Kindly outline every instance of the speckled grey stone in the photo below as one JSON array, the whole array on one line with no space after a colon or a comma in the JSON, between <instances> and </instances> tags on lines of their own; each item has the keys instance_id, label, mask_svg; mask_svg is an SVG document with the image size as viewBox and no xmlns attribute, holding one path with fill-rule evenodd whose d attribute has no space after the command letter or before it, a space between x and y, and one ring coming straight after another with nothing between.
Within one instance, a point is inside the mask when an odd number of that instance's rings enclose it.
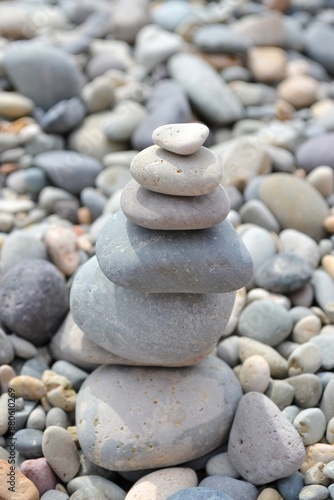
<instances>
[{"instance_id":1,"label":"speckled grey stone","mask_svg":"<svg viewBox=\"0 0 334 500\"><path fill-rule=\"evenodd\" d=\"M159 231L142 228L127 220L124 214L119 210L104 226L98 238L96 246L96 253L101 269L107 277L119 286L130 288L140 291L159 293L171 292L176 293L222 293L238 289L245 285L252 277L253 268L251 258L246 248L234 230L232 225L226 220L212 228L183 232L178 231L172 232Z\"/></svg>"},{"instance_id":2,"label":"speckled grey stone","mask_svg":"<svg viewBox=\"0 0 334 500\"><path fill-rule=\"evenodd\" d=\"M179 491L167 497L166 500L234 500L231 496L216 489L207 487L190 487L192 488L187 488Z\"/></svg>"},{"instance_id":3,"label":"speckled grey stone","mask_svg":"<svg viewBox=\"0 0 334 500\"><path fill-rule=\"evenodd\" d=\"M312 276L312 269L306 261L296 255L282 252L268 259L256 270L254 278L256 285L271 292L280 293L289 293L299 289L310 281Z\"/></svg>"},{"instance_id":4,"label":"speckled grey stone","mask_svg":"<svg viewBox=\"0 0 334 500\"><path fill-rule=\"evenodd\" d=\"M47 44L36 43L28 41L12 43L10 47L5 51L4 62L5 70L8 77L13 84L15 89L24 95L32 99L36 105L47 110L55 104L62 100L71 98L79 95L81 90L83 79L79 68L65 51Z\"/></svg>"},{"instance_id":5,"label":"speckled grey stone","mask_svg":"<svg viewBox=\"0 0 334 500\"><path fill-rule=\"evenodd\" d=\"M163 294L157 293L151 294L130 290L116 286L103 275L95 256L80 269L73 282L70 300L73 317L78 326L98 345L115 354L138 362L162 365L193 363L211 350L224 330L233 306L235 294Z\"/></svg>"},{"instance_id":6,"label":"speckled grey stone","mask_svg":"<svg viewBox=\"0 0 334 500\"><path fill-rule=\"evenodd\" d=\"M230 477L216 475L216 476L205 477L199 484L200 487L208 487L216 489L221 491L226 494L230 495L233 500L257 500L259 493L258 489L251 483Z\"/></svg>"},{"instance_id":7,"label":"speckled grey stone","mask_svg":"<svg viewBox=\"0 0 334 500\"><path fill-rule=\"evenodd\" d=\"M0 319L8 328L30 341L35 345L44 345L56 331L68 310L68 294L64 279L56 267L48 261L36 259L23 260L7 271L2 278L0 293Z\"/></svg>"},{"instance_id":8,"label":"speckled grey stone","mask_svg":"<svg viewBox=\"0 0 334 500\"><path fill-rule=\"evenodd\" d=\"M74 151L49 151L35 156L34 161L34 165L41 168L47 175L53 184L70 192L75 195L80 193L83 188L94 185L95 179L102 169L101 163L96 159L89 156L78 153Z\"/></svg>"},{"instance_id":9,"label":"speckled grey stone","mask_svg":"<svg viewBox=\"0 0 334 500\"><path fill-rule=\"evenodd\" d=\"M304 446L298 433L291 423L285 418L275 404L263 394L256 392L251 392L244 395L239 402L229 437L228 451L231 462L244 479L256 485L265 484L289 475L298 470L305 458Z\"/></svg>"},{"instance_id":10,"label":"speckled grey stone","mask_svg":"<svg viewBox=\"0 0 334 500\"><path fill-rule=\"evenodd\" d=\"M279 344L288 337L292 330L293 324L292 320L287 310L279 304L269 299L260 299L251 303L244 308L240 315L238 325L238 331L241 336L249 337L271 346L275 346Z\"/></svg>"},{"instance_id":11,"label":"speckled grey stone","mask_svg":"<svg viewBox=\"0 0 334 500\"><path fill-rule=\"evenodd\" d=\"M193 367L174 369L158 368L144 368L103 366L94 371L83 384L79 393L76 410L76 422L79 440L83 451L92 462L111 470L131 470L171 466L199 457L226 441L236 407L242 392L239 384L233 372L224 362L213 356L209 357Z\"/></svg>"},{"instance_id":12,"label":"speckled grey stone","mask_svg":"<svg viewBox=\"0 0 334 500\"><path fill-rule=\"evenodd\" d=\"M217 156L207 148L202 146L194 153L190 155L181 155L165 150L155 144L138 153L132 161L130 166L130 170L133 177L141 186L152 191L165 194L180 196L197 196L206 194L212 192L220 184L222 177L222 170L220 162Z\"/></svg>"},{"instance_id":13,"label":"speckled grey stone","mask_svg":"<svg viewBox=\"0 0 334 500\"><path fill-rule=\"evenodd\" d=\"M221 184L215 190L208 194L200 196L188 197L190 196L173 196L164 194L156 193L142 187L133 179L123 189L120 201L121 207L126 217L134 223L149 229L166 230L189 230L209 228L221 222L227 217L230 206L228 197L226 192Z\"/></svg>"}]
</instances>

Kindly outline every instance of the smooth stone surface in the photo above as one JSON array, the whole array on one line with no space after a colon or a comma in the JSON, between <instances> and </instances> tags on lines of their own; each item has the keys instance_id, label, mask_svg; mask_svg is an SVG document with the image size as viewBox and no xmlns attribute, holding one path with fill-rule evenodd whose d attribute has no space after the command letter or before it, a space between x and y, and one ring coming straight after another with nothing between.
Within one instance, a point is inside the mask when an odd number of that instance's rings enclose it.
<instances>
[{"instance_id":1,"label":"smooth stone surface","mask_svg":"<svg viewBox=\"0 0 334 500\"><path fill-rule=\"evenodd\" d=\"M118 287L106 278L99 267L96 258L92 257L80 270L75 277L72 287L70 300L73 317L76 323L89 337L95 343L114 354L143 363L163 365L194 363L204 355L209 353L222 333L227 322L234 302L235 294L177 294L143 293ZM99 313L92 315L93 310Z\"/></svg>"},{"instance_id":2,"label":"smooth stone surface","mask_svg":"<svg viewBox=\"0 0 334 500\"><path fill-rule=\"evenodd\" d=\"M323 412L320 408L309 408L299 412L293 422L294 426L297 430L302 439L305 446L320 442L325 432L326 428L326 418Z\"/></svg>"},{"instance_id":3,"label":"smooth stone surface","mask_svg":"<svg viewBox=\"0 0 334 500\"><path fill-rule=\"evenodd\" d=\"M43 259L47 260L47 254L45 244L33 235L23 231L13 231L5 240L1 249L1 267L3 274L24 259Z\"/></svg>"},{"instance_id":4,"label":"smooth stone surface","mask_svg":"<svg viewBox=\"0 0 334 500\"><path fill-rule=\"evenodd\" d=\"M262 356L268 363L270 367L271 376L274 378L283 378L287 376L288 370L288 363L286 359L278 353L275 349L256 340L245 337L238 338L238 353L241 363L251 356L256 355Z\"/></svg>"},{"instance_id":5,"label":"smooth stone surface","mask_svg":"<svg viewBox=\"0 0 334 500\"><path fill-rule=\"evenodd\" d=\"M215 190L208 194L200 196L188 197L190 196L175 196L157 193L144 188L133 179L126 186L123 190L120 201L122 210L127 218L134 223L138 225L149 229L164 230L192 230L209 228L223 221L228 215L230 206L228 197L226 192L221 184Z\"/></svg>"},{"instance_id":6,"label":"smooth stone surface","mask_svg":"<svg viewBox=\"0 0 334 500\"><path fill-rule=\"evenodd\" d=\"M45 173L40 169L35 167L31 167L25 170L19 170L8 175L6 179L6 185L15 191L20 194L30 193L37 194L47 185L47 181Z\"/></svg>"},{"instance_id":7,"label":"smooth stone surface","mask_svg":"<svg viewBox=\"0 0 334 500\"><path fill-rule=\"evenodd\" d=\"M292 320L288 312L283 306L268 299L257 300L246 306L240 314L238 325L238 333L242 336L248 337L261 342L267 345L273 346L277 345L287 338L292 330L293 324Z\"/></svg>"},{"instance_id":8,"label":"smooth stone surface","mask_svg":"<svg viewBox=\"0 0 334 500\"><path fill-rule=\"evenodd\" d=\"M332 26L326 23L318 22L311 23L306 31L305 39L306 43L306 48L307 52L310 57L318 62L330 72L333 73L334 71L334 58L332 54L328 51L328 47L332 45L334 41L334 35L333 31Z\"/></svg>"},{"instance_id":9,"label":"smooth stone surface","mask_svg":"<svg viewBox=\"0 0 334 500\"><path fill-rule=\"evenodd\" d=\"M334 132L320 135L310 138L302 143L297 150L296 153L297 162L299 166L308 172L310 172L319 166L324 165L329 166L334 170L334 154L331 147L334 139Z\"/></svg>"},{"instance_id":10,"label":"smooth stone surface","mask_svg":"<svg viewBox=\"0 0 334 500\"><path fill-rule=\"evenodd\" d=\"M318 484L316 485L310 485L306 486L300 491L299 496L299 500L324 500L328 499L328 488L324 486Z\"/></svg>"},{"instance_id":11,"label":"smooth stone surface","mask_svg":"<svg viewBox=\"0 0 334 500\"><path fill-rule=\"evenodd\" d=\"M228 26L216 23L198 27L194 33L192 41L198 47L205 52L216 53L216 52L231 53L231 54L243 52L244 54L249 49L251 44L250 40L236 33Z\"/></svg>"},{"instance_id":12,"label":"smooth stone surface","mask_svg":"<svg viewBox=\"0 0 334 500\"><path fill-rule=\"evenodd\" d=\"M35 484L38 489L40 495L42 495L46 492L55 488L57 483L58 479L44 457L41 458L26 460L21 464L20 469L23 474Z\"/></svg>"},{"instance_id":13,"label":"smooth stone surface","mask_svg":"<svg viewBox=\"0 0 334 500\"><path fill-rule=\"evenodd\" d=\"M316 346L320 349L321 353L322 361L322 367L326 370L332 370L334 367L334 354L333 335L322 334L320 335L316 335L310 338L310 343Z\"/></svg>"},{"instance_id":14,"label":"smooth stone surface","mask_svg":"<svg viewBox=\"0 0 334 500\"><path fill-rule=\"evenodd\" d=\"M295 404L302 408L308 408L313 407L317 405L321 397L322 392L322 388L321 383L319 379L315 374L311 374L305 373L306 374L297 375L288 378L284 380L294 388L294 398Z\"/></svg>"},{"instance_id":15,"label":"smooth stone surface","mask_svg":"<svg viewBox=\"0 0 334 500\"><path fill-rule=\"evenodd\" d=\"M190 100L203 118L209 122L218 125L224 125L235 122L242 117L243 112L242 105L223 80L217 73L212 66L194 54L186 53L174 54L169 60L168 67L171 76L177 80L188 95Z\"/></svg>"},{"instance_id":16,"label":"smooth stone surface","mask_svg":"<svg viewBox=\"0 0 334 500\"><path fill-rule=\"evenodd\" d=\"M32 100L21 95L19 93L11 92L0 91L0 116L4 118L11 119L16 119L31 114L34 108L34 103Z\"/></svg>"},{"instance_id":17,"label":"smooth stone surface","mask_svg":"<svg viewBox=\"0 0 334 500\"><path fill-rule=\"evenodd\" d=\"M74 232L70 227L64 227L60 225L50 225L44 235L44 241L51 260L65 276L71 276L77 269L80 263L80 256L78 250L78 246L76 234Z\"/></svg>"},{"instance_id":18,"label":"smooth stone surface","mask_svg":"<svg viewBox=\"0 0 334 500\"><path fill-rule=\"evenodd\" d=\"M233 500L257 500L259 492L257 488L252 484L248 482L233 478L216 475L204 478L198 485L202 487L207 487L219 490L231 496Z\"/></svg>"},{"instance_id":19,"label":"smooth stone surface","mask_svg":"<svg viewBox=\"0 0 334 500\"><path fill-rule=\"evenodd\" d=\"M268 363L262 356L255 355L247 358L243 363L239 373L239 380L243 389L244 393L254 391L263 393L267 390L270 380L270 367Z\"/></svg>"},{"instance_id":20,"label":"smooth stone surface","mask_svg":"<svg viewBox=\"0 0 334 500\"><path fill-rule=\"evenodd\" d=\"M260 186L260 196L262 200L274 214L283 229L295 229L304 233L317 241L324 237L324 231L322 227L323 221L328 214L328 207L325 201L318 191L306 181L291 175L282 173L276 173L269 176L263 180Z\"/></svg>"},{"instance_id":21,"label":"smooth stone surface","mask_svg":"<svg viewBox=\"0 0 334 500\"><path fill-rule=\"evenodd\" d=\"M4 331L0 328L0 363L3 364L7 364L11 363L14 359L15 356L14 349L8 337Z\"/></svg>"},{"instance_id":22,"label":"smooth stone surface","mask_svg":"<svg viewBox=\"0 0 334 500\"><path fill-rule=\"evenodd\" d=\"M107 120L102 124L102 129L108 139L112 141L128 141L136 128L146 116L147 114L146 110L143 105L129 99L124 99L115 105Z\"/></svg>"},{"instance_id":23,"label":"smooth stone surface","mask_svg":"<svg viewBox=\"0 0 334 500\"><path fill-rule=\"evenodd\" d=\"M289 368L289 376L299 375L303 373L315 373L319 370L322 365L322 354L320 348L313 343L309 342L305 342L299 346L294 349L292 353L288 358Z\"/></svg>"},{"instance_id":24,"label":"smooth stone surface","mask_svg":"<svg viewBox=\"0 0 334 500\"><path fill-rule=\"evenodd\" d=\"M180 35L167 31L156 25L150 24L140 30L136 38L136 43L134 53L136 61L149 69L150 71L158 65L166 62L172 55L181 51L184 46L184 41Z\"/></svg>"},{"instance_id":25,"label":"smooth stone surface","mask_svg":"<svg viewBox=\"0 0 334 500\"><path fill-rule=\"evenodd\" d=\"M58 328L68 309L68 294L63 277L54 265L46 261L37 259L23 260L10 269L2 278L0 293L0 317L2 322L14 332L30 341L35 345L43 345L48 341Z\"/></svg>"},{"instance_id":26,"label":"smooth stone surface","mask_svg":"<svg viewBox=\"0 0 334 500\"><path fill-rule=\"evenodd\" d=\"M257 286L264 288L269 291L277 293L290 293L301 288L309 282L310 282L312 275L312 268L301 258L296 255L282 252L268 259L256 270L254 278Z\"/></svg>"},{"instance_id":27,"label":"smooth stone surface","mask_svg":"<svg viewBox=\"0 0 334 500\"><path fill-rule=\"evenodd\" d=\"M187 488L182 490L167 497L166 500L233 500L231 496L227 494L213 488L205 487L199 487L195 488Z\"/></svg>"},{"instance_id":28,"label":"smooth stone surface","mask_svg":"<svg viewBox=\"0 0 334 500\"><path fill-rule=\"evenodd\" d=\"M314 289L316 303L320 306L332 321L334 320L334 283L332 278L327 272L320 268L314 271L312 278L311 283Z\"/></svg>"},{"instance_id":29,"label":"smooth stone surface","mask_svg":"<svg viewBox=\"0 0 334 500\"><path fill-rule=\"evenodd\" d=\"M253 262L255 271L266 261L270 258L276 254L276 247L274 239L270 232L263 228L253 225L248 227L246 231L239 233L242 240L250 254Z\"/></svg>"},{"instance_id":30,"label":"smooth stone surface","mask_svg":"<svg viewBox=\"0 0 334 500\"><path fill-rule=\"evenodd\" d=\"M209 476L215 475L226 476L235 478L239 478L240 476L238 472L232 465L229 459L227 451L223 451L222 453L217 452L212 455L207 461L205 468L206 472ZM226 450L226 445L224 449Z\"/></svg>"},{"instance_id":31,"label":"smooth stone surface","mask_svg":"<svg viewBox=\"0 0 334 500\"><path fill-rule=\"evenodd\" d=\"M66 190L75 195L80 193L82 189L94 185L95 179L102 169L102 166L99 161L87 155L83 155L72 151L50 151L36 155L33 161L34 165L42 169L50 179L52 183L58 187Z\"/></svg>"},{"instance_id":32,"label":"smooth stone surface","mask_svg":"<svg viewBox=\"0 0 334 500\"><path fill-rule=\"evenodd\" d=\"M300 257L308 263L314 269L318 266L320 258L320 250L317 244L314 239L303 233L294 229L284 229L279 235L280 242L281 246L281 251L294 254Z\"/></svg>"},{"instance_id":33,"label":"smooth stone surface","mask_svg":"<svg viewBox=\"0 0 334 500\"><path fill-rule=\"evenodd\" d=\"M265 484L289 475L299 469L305 457L304 447L300 437L293 425L285 418L275 404L263 394L255 392L250 392L242 397L238 405L230 434L228 446L228 452L232 463L244 479L256 485Z\"/></svg>"},{"instance_id":34,"label":"smooth stone surface","mask_svg":"<svg viewBox=\"0 0 334 500\"><path fill-rule=\"evenodd\" d=\"M199 123L190 123L186 124L176 124L164 125L159 127L153 131L152 138L153 142L161 148L179 155L189 155L195 153L205 142L209 134L209 130L206 125Z\"/></svg>"},{"instance_id":35,"label":"smooth stone surface","mask_svg":"<svg viewBox=\"0 0 334 500\"><path fill-rule=\"evenodd\" d=\"M4 60L5 72L17 91L30 98L38 106L47 110L60 101L74 97L79 96L82 84L82 75L79 69L67 53L59 48L32 42L18 42L13 44L5 52Z\"/></svg>"},{"instance_id":36,"label":"smooth stone surface","mask_svg":"<svg viewBox=\"0 0 334 500\"><path fill-rule=\"evenodd\" d=\"M253 199L245 203L241 208L239 212L242 218L242 223L253 223L269 231L273 231L277 234L280 230L280 226L277 220L270 211L264 203L259 200Z\"/></svg>"},{"instance_id":37,"label":"smooth stone surface","mask_svg":"<svg viewBox=\"0 0 334 500\"><path fill-rule=\"evenodd\" d=\"M42 442L43 432L39 430L33 429L21 429L15 433L16 443L16 448L19 453L26 458L30 459L42 457Z\"/></svg>"},{"instance_id":38,"label":"smooth stone surface","mask_svg":"<svg viewBox=\"0 0 334 500\"><path fill-rule=\"evenodd\" d=\"M66 134L81 123L86 114L86 109L81 101L78 97L74 97L67 100L62 100L50 108L42 117L40 121L40 125L45 132L53 134Z\"/></svg>"},{"instance_id":39,"label":"smooth stone surface","mask_svg":"<svg viewBox=\"0 0 334 500\"><path fill-rule=\"evenodd\" d=\"M8 485L6 481L2 480L0 484L0 496L5 500L39 500L40 496L38 490L32 481L25 476L18 468L15 468L15 488L14 497L11 491L8 490ZM12 471L11 467L12 465L7 462L9 461L0 459L0 476L5 479Z\"/></svg>"},{"instance_id":40,"label":"smooth stone surface","mask_svg":"<svg viewBox=\"0 0 334 500\"><path fill-rule=\"evenodd\" d=\"M124 500L126 495L125 491L116 484L109 480L96 474L98 470L96 470L94 474L84 475L78 476L73 479L67 484L67 488L68 492L72 495L79 490L85 489L85 490L91 487L94 487L104 494L107 499L118 500ZM95 469L103 470L105 470L97 467Z\"/></svg>"},{"instance_id":41,"label":"smooth stone surface","mask_svg":"<svg viewBox=\"0 0 334 500\"><path fill-rule=\"evenodd\" d=\"M194 196L203 195L212 192L220 183L222 176L221 166L218 157L207 148L202 147L191 155L183 156L172 153L154 145L138 153L131 163L130 170L133 177L142 187L160 193L179 196Z\"/></svg>"},{"instance_id":42,"label":"smooth stone surface","mask_svg":"<svg viewBox=\"0 0 334 500\"><path fill-rule=\"evenodd\" d=\"M277 482L277 486L278 490L281 494L285 500L293 500L298 498L300 492L304 485L304 476L298 471L285 478L281 479Z\"/></svg>"},{"instance_id":43,"label":"smooth stone surface","mask_svg":"<svg viewBox=\"0 0 334 500\"><path fill-rule=\"evenodd\" d=\"M129 471L146 468L165 467L178 464L201 456L226 441L237 403L241 396L241 388L231 369L223 361L211 356L194 367L170 370L165 368L100 367L90 375L81 388L76 409L76 418L79 441L84 452L91 461L108 469ZM102 439L105 434L107 428L109 439Z\"/></svg>"},{"instance_id":44,"label":"smooth stone surface","mask_svg":"<svg viewBox=\"0 0 334 500\"><path fill-rule=\"evenodd\" d=\"M217 292L222 293L239 289L251 279L253 270L251 258L246 248L234 230L231 224L226 220L212 228L182 233L178 231L174 232L154 231L139 227L127 220L123 213L119 210L104 226L98 238L96 246L96 254L101 268L105 275L117 285L151 293L179 293L213 293ZM152 252L159 257L158 261L152 260Z\"/></svg>"},{"instance_id":45,"label":"smooth stone surface","mask_svg":"<svg viewBox=\"0 0 334 500\"><path fill-rule=\"evenodd\" d=\"M157 500L162 497L166 497L182 489L197 486L198 480L196 474L192 469L188 468L175 467L173 468L159 470L146 475L137 481L128 492L124 500Z\"/></svg>"},{"instance_id":46,"label":"smooth stone surface","mask_svg":"<svg viewBox=\"0 0 334 500\"><path fill-rule=\"evenodd\" d=\"M44 431L42 445L43 454L49 464L58 477L64 482L66 483L75 477L78 472L80 465L80 458L75 444L69 432L61 427L55 426L50 426Z\"/></svg>"}]
</instances>

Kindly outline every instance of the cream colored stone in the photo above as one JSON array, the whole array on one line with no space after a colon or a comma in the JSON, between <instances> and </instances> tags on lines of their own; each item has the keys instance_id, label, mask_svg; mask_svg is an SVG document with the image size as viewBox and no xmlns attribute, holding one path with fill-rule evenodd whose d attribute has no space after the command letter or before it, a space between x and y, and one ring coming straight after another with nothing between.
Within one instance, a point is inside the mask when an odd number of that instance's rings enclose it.
<instances>
[{"instance_id":1,"label":"cream colored stone","mask_svg":"<svg viewBox=\"0 0 334 500\"><path fill-rule=\"evenodd\" d=\"M156 471L144 476L134 484L127 494L124 500L164 500L169 496L182 489L197 486L198 482L196 474L191 468L175 467L173 468L167 468Z\"/></svg>"},{"instance_id":2,"label":"cream colored stone","mask_svg":"<svg viewBox=\"0 0 334 500\"><path fill-rule=\"evenodd\" d=\"M68 276L72 275L74 271L78 268L80 261L80 257L77 244L77 238L74 232L70 228L58 225L60 226L52 226L46 231L44 239L48 252L53 262L61 272Z\"/></svg>"},{"instance_id":3,"label":"cream colored stone","mask_svg":"<svg viewBox=\"0 0 334 500\"><path fill-rule=\"evenodd\" d=\"M303 76L295 76L287 78L282 82L280 84L277 89L279 97L280 97L288 102L293 106L297 108L307 107L314 103L316 99L318 86L318 82L313 78L309 76L301 75Z\"/></svg>"},{"instance_id":4,"label":"cream colored stone","mask_svg":"<svg viewBox=\"0 0 334 500\"><path fill-rule=\"evenodd\" d=\"M76 406L77 394L73 389L69 388L65 388L61 386L56 387L47 392L47 399L50 404L55 407L59 407L68 412L74 411Z\"/></svg>"},{"instance_id":5,"label":"cream colored stone","mask_svg":"<svg viewBox=\"0 0 334 500\"><path fill-rule=\"evenodd\" d=\"M34 104L32 100L20 94L14 92L10 92L0 91L0 116L11 119L16 119L30 114L34 108Z\"/></svg>"},{"instance_id":6,"label":"cream colored stone","mask_svg":"<svg viewBox=\"0 0 334 500\"><path fill-rule=\"evenodd\" d=\"M284 79L286 75L286 71L287 57L285 51L277 47L252 47L248 52L248 66L254 76L255 80L262 82L272 83Z\"/></svg>"},{"instance_id":7,"label":"cream colored stone","mask_svg":"<svg viewBox=\"0 0 334 500\"><path fill-rule=\"evenodd\" d=\"M241 337L238 341L238 351L240 360L243 362L251 356L256 355L262 356L268 363L270 367L271 376L274 378L283 378L287 376L288 372L288 364L287 360L282 357L275 349L258 341L245 337Z\"/></svg>"},{"instance_id":8,"label":"cream colored stone","mask_svg":"<svg viewBox=\"0 0 334 500\"><path fill-rule=\"evenodd\" d=\"M321 263L322 266L329 275L334 279L334 256L329 254L327 254L322 258Z\"/></svg>"},{"instance_id":9,"label":"cream colored stone","mask_svg":"<svg viewBox=\"0 0 334 500\"><path fill-rule=\"evenodd\" d=\"M265 488L259 495L257 498L257 500L284 500L284 498L280 495L278 491L273 488Z\"/></svg>"},{"instance_id":10,"label":"cream colored stone","mask_svg":"<svg viewBox=\"0 0 334 500\"><path fill-rule=\"evenodd\" d=\"M15 398L22 397L31 400L38 400L42 398L46 394L46 390L44 385L42 381L36 378L29 376L25 375L21 375L15 377L11 379L9 383L9 387L15 391Z\"/></svg>"},{"instance_id":11,"label":"cream colored stone","mask_svg":"<svg viewBox=\"0 0 334 500\"><path fill-rule=\"evenodd\" d=\"M324 198L330 196L334 191L334 172L332 168L328 166L319 166L312 170L309 174L306 179L314 187L321 193Z\"/></svg>"},{"instance_id":12,"label":"cream colored stone","mask_svg":"<svg viewBox=\"0 0 334 500\"><path fill-rule=\"evenodd\" d=\"M240 371L239 376L239 380L243 389L244 393L254 391L265 393L270 381L270 368L268 362L261 356L257 355L253 355L246 359L243 364Z\"/></svg>"},{"instance_id":13,"label":"cream colored stone","mask_svg":"<svg viewBox=\"0 0 334 500\"><path fill-rule=\"evenodd\" d=\"M305 460L300 469L300 472L303 474L311 467L318 463L318 462L322 462L326 464L334 459L334 446L330 444L318 443L311 445L306 448L306 456Z\"/></svg>"},{"instance_id":14,"label":"cream colored stone","mask_svg":"<svg viewBox=\"0 0 334 500\"><path fill-rule=\"evenodd\" d=\"M51 370L45 370L42 375L42 382L43 382L45 386L47 391L49 391L60 386L64 388L69 388L71 385L70 381L64 376L60 375L56 373Z\"/></svg>"},{"instance_id":15,"label":"cream colored stone","mask_svg":"<svg viewBox=\"0 0 334 500\"><path fill-rule=\"evenodd\" d=\"M297 343L302 344L309 341L313 337L319 334L321 329L321 320L316 316L310 314L310 316L306 316L298 321L295 325L293 329L292 336L292 340Z\"/></svg>"}]
</instances>

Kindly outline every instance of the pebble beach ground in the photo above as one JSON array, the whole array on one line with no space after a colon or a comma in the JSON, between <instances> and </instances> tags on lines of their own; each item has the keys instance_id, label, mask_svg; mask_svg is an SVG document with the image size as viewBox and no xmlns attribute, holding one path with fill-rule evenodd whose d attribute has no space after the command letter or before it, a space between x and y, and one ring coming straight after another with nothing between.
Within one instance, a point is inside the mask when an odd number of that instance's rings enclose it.
<instances>
[{"instance_id":1,"label":"pebble beach ground","mask_svg":"<svg viewBox=\"0 0 334 500\"><path fill-rule=\"evenodd\" d=\"M0 1L0 500L334 500L334 0L195 1L101 0ZM163 256L169 240L174 248L173 261L165 268ZM195 263L189 275L180 273L186 254ZM158 162L166 162L150 177L145 168ZM186 182L173 181L184 169ZM145 268L136 264L144 254ZM175 233L189 234L179 239Z\"/></svg>"}]
</instances>

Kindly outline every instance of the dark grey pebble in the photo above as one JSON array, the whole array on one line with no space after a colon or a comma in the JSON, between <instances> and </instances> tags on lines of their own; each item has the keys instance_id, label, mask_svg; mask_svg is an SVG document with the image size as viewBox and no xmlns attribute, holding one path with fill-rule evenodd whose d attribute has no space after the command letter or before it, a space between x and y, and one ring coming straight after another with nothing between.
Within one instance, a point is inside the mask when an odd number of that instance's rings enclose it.
<instances>
[{"instance_id":1,"label":"dark grey pebble","mask_svg":"<svg viewBox=\"0 0 334 500\"><path fill-rule=\"evenodd\" d=\"M68 100L63 100L56 104L47 111L40 120L40 124L44 131L48 133L61 134L66 134L81 123L86 114L86 109L81 100L77 97L74 97Z\"/></svg>"},{"instance_id":2,"label":"dark grey pebble","mask_svg":"<svg viewBox=\"0 0 334 500\"><path fill-rule=\"evenodd\" d=\"M32 459L39 458L43 456L42 447L42 442L43 432L39 430L33 429L27 428L29 429L22 429L16 432L14 436L16 439L16 450L23 456L28 459Z\"/></svg>"},{"instance_id":3,"label":"dark grey pebble","mask_svg":"<svg viewBox=\"0 0 334 500\"><path fill-rule=\"evenodd\" d=\"M278 480L277 486L279 493L283 496L284 500L297 500L299 496L300 491L304 486L304 478L303 474L297 471L291 475L285 478Z\"/></svg>"}]
</instances>

